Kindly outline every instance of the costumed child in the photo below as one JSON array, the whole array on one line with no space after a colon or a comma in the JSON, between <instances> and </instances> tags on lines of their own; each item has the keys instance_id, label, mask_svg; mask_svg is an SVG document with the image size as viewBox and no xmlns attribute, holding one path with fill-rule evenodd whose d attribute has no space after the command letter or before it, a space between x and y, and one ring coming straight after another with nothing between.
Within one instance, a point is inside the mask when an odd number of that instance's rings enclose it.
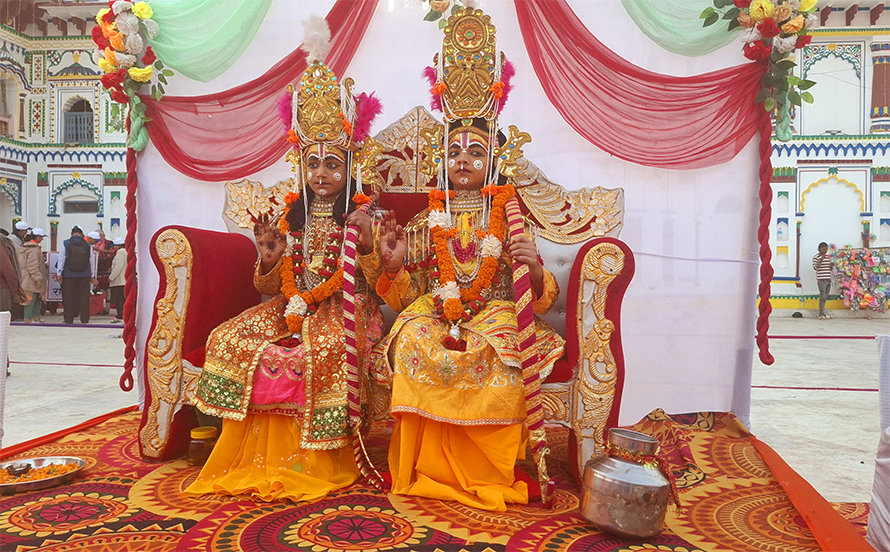
<instances>
[{"instance_id":1,"label":"costumed child","mask_svg":"<svg viewBox=\"0 0 890 552\"><path fill-rule=\"evenodd\" d=\"M316 16L304 24L308 66L297 89L284 102L292 151L287 155L296 176L296 192L287 195L283 214L265 213L257 216L254 231L260 255L253 280L258 292L275 297L218 326L211 334L206 345L206 361L192 399L201 412L224 418L220 438L196 481L183 494L193 496L209 493L239 495L262 501L319 499L356 481L361 475L353 453L350 386L368 400L365 353L382 337L383 321L379 307L369 293L365 278L375 281L381 271L374 243L374 222L364 205L356 210L348 201L367 202L360 189L360 147L381 107L374 95L353 97L351 78L341 82L323 62L330 35L326 21ZM357 226L354 313L344 308L344 267L345 226ZM354 320L358 370L349 371L344 327L347 319Z\"/></svg>"},{"instance_id":2,"label":"costumed child","mask_svg":"<svg viewBox=\"0 0 890 552\"><path fill-rule=\"evenodd\" d=\"M495 28L481 9L459 9L447 20L443 49L427 72L433 86L434 106L444 114L444 125L426 136L425 162L431 174L439 174L439 188L429 193L429 208L401 228L390 214L385 217L379 247L385 270L376 283L376 292L399 314L388 337L374 351L375 360L392 372L391 414L396 419L389 455L393 493L457 501L476 508L504 512L507 503L528 503L528 479L515 469L516 460L524 458L530 436L541 480L547 482L543 456L546 442L542 426L528 433L526 423L534 393L524 387L523 355L514 292L514 266L520 279L527 269L533 291L528 294L535 313L544 314L560 293L554 277L544 269L528 227L524 233L515 193L504 177L517 169L516 160L529 136L511 126L509 139L498 140L497 115L506 100L512 68L496 49ZM563 350L564 340L528 309L523 310L525 327L537 337L538 363L525 368L537 377L548 372ZM509 238L508 213L519 228Z\"/></svg>"}]
</instances>

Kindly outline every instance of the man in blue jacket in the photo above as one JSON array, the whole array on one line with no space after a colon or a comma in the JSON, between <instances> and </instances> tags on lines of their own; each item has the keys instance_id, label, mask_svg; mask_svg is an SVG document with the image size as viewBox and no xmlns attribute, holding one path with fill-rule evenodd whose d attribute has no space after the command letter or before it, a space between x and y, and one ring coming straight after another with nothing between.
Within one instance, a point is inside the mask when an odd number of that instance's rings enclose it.
<instances>
[{"instance_id":1,"label":"man in blue jacket","mask_svg":"<svg viewBox=\"0 0 890 552\"><path fill-rule=\"evenodd\" d=\"M75 317L79 315L81 323L87 324L90 319L90 283L95 280L92 246L85 238L82 229L77 226L73 226L70 239L64 241L58 259L57 266L62 267L61 278L61 286L64 322L71 325Z\"/></svg>"}]
</instances>

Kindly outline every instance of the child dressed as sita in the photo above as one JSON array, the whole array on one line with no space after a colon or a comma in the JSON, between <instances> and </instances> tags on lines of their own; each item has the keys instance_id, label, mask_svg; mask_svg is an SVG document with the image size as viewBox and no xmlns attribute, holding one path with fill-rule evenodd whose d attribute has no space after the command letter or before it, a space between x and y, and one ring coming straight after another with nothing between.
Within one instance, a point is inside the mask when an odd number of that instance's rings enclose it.
<instances>
[{"instance_id":1,"label":"child dressed as sita","mask_svg":"<svg viewBox=\"0 0 890 552\"><path fill-rule=\"evenodd\" d=\"M396 422L389 453L393 493L456 501L482 509L504 511L507 503L528 503L529 487L514 466L524 455L530 438L545 496L548 491L544 458L546 443L541 417L539 381L562 353L564 341L554 330L533 316L547 311L560 293L554 277L544 269L533 241L527 237L513 187L505 183L528 136L511 127L509 141L498 133L497 115L504 102L512 69L496 49L494 26L481 10L460 9L447 21L443 49L427 72L434 96L434 108L444 112L443 132L427 134L426 160L431 174L439 173L440 187L429 194L429 207L402 229L389 214L385 219L379 242L385 270L376 283L376 291L399 315L388 337L375 351L375 362L386 366L393 376L391 412Z\"/></svg>"},{"instance_id":2,"label":"child dressed as sita","mask_svg":"<svg viewBox=\"0 0 890 552\"><path fill-rule=\"evenodd\" d=\"M353 483L360 476L351 441L358 400L367 396L365 351L382 337L383 323L380 309L370 295L364 280L376 281L381 267L375 250L373 221L363 206L349 213L351 196L360 203L367 200L356 187L360 146L380 108L374 96L351 96L351 78L342 84L322 60L317 48L306 44L308 67L291 99L288 139L295 147L287 157L292 161L300 193L289 193L279 220L274 212L258 216L254 230L260 255L253 280L257 290L274 298L252 308L216 328L208 339L205 365L192 400L202 412L224 418L221 436L196 481L185 491L186 495L218 494L241 495L260 500L314 500ZM349 245L347 225L356 227L357 265L345 263ZM354 281L354 299L344 296L344 280ZM307 25L307 38L311 25L327 25L317 17ZM350 333L354 338L354 351L348 351Z\"/></svg>"}]
</instances>

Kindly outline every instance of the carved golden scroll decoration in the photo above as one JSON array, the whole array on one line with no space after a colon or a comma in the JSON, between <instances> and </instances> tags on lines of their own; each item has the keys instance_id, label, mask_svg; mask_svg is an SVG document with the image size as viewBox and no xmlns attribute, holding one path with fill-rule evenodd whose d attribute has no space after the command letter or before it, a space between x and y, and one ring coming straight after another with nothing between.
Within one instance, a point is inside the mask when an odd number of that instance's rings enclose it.
<instances>
[{"instance_id":1,"label":"carved golden scroll decoration","mask_svg":"<svg viewBox=\"0 0 890 552\"><path fill-rule=\"evenodd\" d=\"M242 228L253 228L254 224L251 217L263 213L268 213L271 208L273 215L277 215L284 209L284 197L294 189L294 178L278 181L274 187L265 188L261 182L245 179L238 181L226 183L226 208L224 214L237 225ZM273 197L277 203L272 202Z\"/></svg>"},{"instance_id":2,"label":"carved golden scroll decoration","mask_svg":"<svg viewBox=\"0 0 890 552\"><path fill-rule=\"evenodd\" d=\"M605 453L603 435L614 400L616 380L616 364L611 349L611 338L615 328L614 323L605 317L605 309L609 286L616 277L620 275L624 267L624 252L614 243L600 243L591 248L584 257L581 275L582 283L596 286L592 299L589 304L585 304L583 289L578 298L577 311L582 320L592 313L594 321L593 328L585 335L578 335L582 355L572 390L573 404L576 412L572 419L572 427L579 441L578 454L578 465L583 467L588 459ZM583 458L585 445L593 444L593 453L587 458ZM585 308L591 309L585 313Z\"/></svg>"},{"instance_id":3,"label":"carved golden scroll decoration","mask_svg":"<svg viewBox=\"0 0 890 552\"><path fill-rule=\"evenodd\" d=\"M183 363L181 350L185 319L189 301L193 259L192 251L187 239L179 230L169 229L160 234L155 241L155 247L164 270L166 285L164 295L156 304L156 321L154 329L147 342L146 367L151 395L146 425L139 431L143 454L148 457L159 458L166 446L174 415L187 401L187 392L196 382L200 372L189 365Z\"/></svg>"}]
</instances>

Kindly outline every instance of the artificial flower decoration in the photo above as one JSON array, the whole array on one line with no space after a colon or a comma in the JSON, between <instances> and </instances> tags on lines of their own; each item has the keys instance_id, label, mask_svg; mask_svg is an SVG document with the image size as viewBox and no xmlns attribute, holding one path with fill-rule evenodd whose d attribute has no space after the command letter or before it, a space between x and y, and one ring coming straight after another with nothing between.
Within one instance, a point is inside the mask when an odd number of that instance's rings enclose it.
<instances>
[{"instance_id":1,"label":"artificial flower decoration","mask_svg":"<svg viewBox=\"0 0 890 552\"><path fill-rule=\"evenodd\" d=\"M137 82L145 83L150 81L153 75L154 71L152 66L147 66L149 67L139 68L131 67L128 71L130 78Z\"/></svg>"},{"instance_id":2,"label":"artificial flower decoration","mask_svg":"<svg viewBox=\"0 0 890 552\"><path fill-rule=\"evenodd\" d=\"M363 193L359 192L352 197L352 201L358 205L363 205L367 204L371 202L371 198Z\"/></svg>"},{"instance_id":3,"label":"artificial flower decoration","mask_svg":"<svg viewBox=\"0 0 890 552\"><path fill-rule=\"evenodd\" d=\"M153 65L157 58L152 50L151 46L146 48L145 53L142 58L142 61L146 66Z\"/></svg>"},{"instance_id":4,"label":"artificial flower decoration","mask_svg":"<svg viewBox=\"0 0 890 552\"><path fill-rule=\"evenodd\" d=\"M149 4L143 1L141 1L132 6L132 12L140 19L144 20L152 18L154 14L152 9Z\"/></svg>"},{"instance_id":5,"label":"artificial flower decoration","mask_svg":"<svg viewBox=\"0 0 890 552\"><path fill-rule=\"evenodd\" d=\"M441 95L447 88L447 84L441 81L439 81L433 85L431 90L433 95Z\"/></svg>"},{"instance_id":6,"label":"artificial flower decoration","mask_svg":"<svg viewBox=\"0 0 890 552\"><path fill-rule=\"evenodd\" d=\"M447 15L452 15L459 9L466 6L466 0L432 0L429 4L430 11L424 17L424 21L438 21L438 28L443 30L447 23Z\"/></svg>"},{"instance_id":7,"label":"artificial flower decoration","mask_svg":"<svg viewBox=\"0 0 890 552\"><path fill-rule=\"evenodd\" d=\"M791 104L799 106L804 102L813 103L813 96L807 90L817 83L802 79L792 74L793 68L797 65L793 60L795 50L803 48L810 43L811 37L807 32L819 20L815 14L817 0L713 0L714 6L706 8L700 15L705 27L715 24L720 20L728 20L728 31L740 29L740 38L744 43L743 52L746 58L756 62L765 62L766 66L761 88L754 103L762 103L765 110L772 113L775 109L776 125L776 137L783 142L791 139L790 120Z\"/></svg>"},{"instance_id":8,"label":"artificial flower decoration","mask_svg":"<svg viewBox=\"0 0 890 552\"><path fill-rule=\"evenodd\" d=\"M129 105L129 134L127 145L139 152L147 142L148 135L144 125L148 120L145 106L137 94L145 84L150 84L151 96L158 101L164 95L167 78L174 75L173 71L165 68L148 43L159 35L160 30L153 18L153 11L149 4L143 1L134 3L126 0L113 0L108 3L109 8L100 9L96 16L97 27L92 30L92 38L98 49L96 62L105 75L101 81L115 103L110 116L117 117L122 111L120 104Z\"/></svg>"}]
</instances>

